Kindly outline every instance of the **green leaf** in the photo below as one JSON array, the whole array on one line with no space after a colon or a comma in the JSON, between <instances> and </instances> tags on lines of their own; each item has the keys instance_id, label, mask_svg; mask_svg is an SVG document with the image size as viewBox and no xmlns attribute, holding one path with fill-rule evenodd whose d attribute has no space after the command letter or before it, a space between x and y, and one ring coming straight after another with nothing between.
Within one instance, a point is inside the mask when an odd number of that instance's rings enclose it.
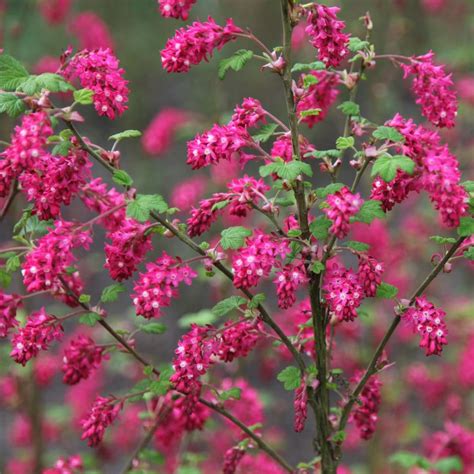
<instances>
[{"instance_id":1,"label":"green leaf","mask_svg":"<svg viewBox=\"0 0 474 474\"><path fill-rule=\"evenodd\" d=\"M430 463L427 459L422 456L415 453L404 451L400 451L389 457L389 462L399 465L404 468L419 467L426 469L430 469Z\"/></svg>"},{"instance_id":2,"label":"green leaf","mask_svg":"<svg viewBox=\"0 0 474 474\"><path fill-rule=\"evenodd\" d=\"M329 235L329 229L332 224L330 220L327 217L321 216L311 222L309 226L312 235L318 240L322 241L327 239Z\"/></svg>"},{"instance_id":3,"label":"green leaf","mask_svg":"<svg viewBox=\"0 0 474 474\"><path fill-rule=\"evenodd\" d=\"M142 132L138 130L130 129L132 130L126 130L116 134L110 136L108 140L120 141L127 138L137 138L141 136Z\"/></svg>"},{"instance_id":4,"label":"green leaf","mask_svg":"<svg viewBox=\"0 0 474 474\"><path fill-rule=\"evenodd\" d=\"M453 471L458 472L463 472L464 465L461 459L457 456L450 456L441 459L433 463L432 464L431 468L438 471L442 474L451 474Z\"/></svg>"},{"instance_id":5,"label":"green leaf","mask_svg":"<svg viewBox=\"0 0 474 474\"><path fill-rule=\"evenodd\" d=\"M117 300L120 294L121 293L125 291L125 287L121 284L120 283L116 283L116 284L111 285L104 288L101 295L100 301L104 303L107 303L112 302Z\"/></svg>"},{"instance_id":6,"label":"green leaf","mask_svg":"<svg viewBox=\"0 0 474 474\"><path fill-rule=\"evenodd\" d=\"M361 222L369 224L375 219L381 219L385 217L385 213L383 211L381 207L381 202L376 200L366 200L361 207L361 208L357 214L351 218L351 222Z\"/></svg>"},{"instance_id":7,"label":"green leaf","mask_svg":"<svg viewBox=\"0 0 474 474\"><path fill-rule=\"evenodd\" d=\"M357 37L350 37L349 39L349 43L348 47L351 52L357 52L369 46L370 44L369 42L361 39Z\"/></svg>"},{"instance_id":8,"label":"green leaf","mask_svg":"<svg viewBox=\"0 0 474 474\"><path fill-rule=\"evenodd\" d=\"M461 184L465 189L468 193L470 193L474 192L474 181L472 180L468 180L461 183Z\"/></svg>"},{"instance_id":9,"label":"green leaf","mask_svg":"<svg viewBox=\"0 0 474 474\"><path fill-rule=\"evenodd\" d=\"M468 237L474 234L474 218L469 216L467 217L461 217L460 220L460 224L457 230L459 235Z\"/></svg>"},{"instance_id":10,"label":"green leaf","mask_svg":"<svg viewBox=\"0 0 474 474\"><path fill-rule=\"evenodd\" d=\"M69 151L72 147L72 143L69 141L61 141L61 142L55 145L52 150L52 154L54 155L67 156Z\"/></svg>"},{"instance_id":11,"label":"green leaf","mask_svg":"<svg viewBox=\"0 0 474 474\"><path fill-rule=\"evenodd\" d=\"M336 148L339 150L343 150L348 148L353 147L355 142L353 137L339 137L336 141Z\"/></svg>"},{"instance_id":12,"label":"green leaf","mask_svg":"<svg viewBox=\"0 0 474 474\"><path fill-rule=\"evenodd\" d=\"M291 72L299 72L323 70L326 69L326 65L323 62L319 61L314 61L316 62L308 63L297 63L292 67Z\"/></svg>"},{"instance_id":13,"label":"green leaf","mask_svg":"<svg viewBox=\"0 0 474 474\"><path fill-rule=\"evenodd\" d=\"M162 334L166 332L167 328L165 324L157 322L152 322L150 323L144 324L140 324L139 328L142 331L149 334Z\"/></svg>"},{"instance_id":14,"label":"green leaf","mask_svg":"<svg viewBox=\"0 0 474 474\"><path fill-rule=\"evenodd\" d=\"M362 242L356 241L349 241L345 242L345 244L347 247L351 248L356 251L360 252L364 252L368 250L370 247L371 246L367 244Z\"/></svg>"},{"instance_id":15,"label":"green leaf","mask_svg":"<svg viewBox=\"0 0 474 474\"><path fill-rule=\"evenodd\" d=\"M231 57L221 60L218 66L218 77L222 80L225 76L227 72L231 69L235 71L240 71L253 56L254 55L253 51L242 49L235 52Z\"/></svg>"},{"instance_id":16,"label":"green leaf","mask_svg":"<svg viewBox=\"0 0 474 474\"><path fill-rule=\"evenodd\" d=\"M333 441L337 443L342 443L346 438L347 434L345 431L341 430L336 432L335 432L333 436L332 437Z\"/></svg>"},{"instance_id":17,"label":"green leaf","mask_svg":"<svg viewBox=\"0 0 474 474\"><path fill-rule=\"evenodd\" d=\"M429 239L439 244L452 244L456 242L456 239L451 237L446 237L435 235L434 236L430 236Z\"/></svg>"},{"instance_id":18,"label":"green leaf","mask_svg":"<svg viewBox=\"0 0 474 474\"><path fill-rule=\"evenodd\" d=\"M340 183L332 183L323 188L319 188L315 189L316 195L319 199L325 199L328 195L333 194L339 190L343 187L344 187L344 184Z\"/></svg>"},{"instance_id":19,"label":"green leaf","mask_svg":"<svg viewBox=\"0 0 474 474\"><path fill-rule=\"evenodd\" d=\"M83 89L77 90L73 92L74 101L82 105L88 105L93 103L93 101L94 91L93 91L89 89L85 88Z\"/></svg>"},{"instance_id":20,"label":"green leaf","mask_svg":"<svg viewBox=\"0 0 474 474\"><path fill-rule=\"evenodd\" d=\"M91 299L91 295L85 294L81 294L79 297L79 302L82 303L89 303Z\"/></svg>"},{"instance_id":21,"label":"green leaf","mask_svg":"<svg viewBox=\"0 0 474 474\"><path fill-rule=\"evenodd\" d=\"M303 86L305 89L309 87L318 83L318 79L313 75L312 74L308 74L304 76L303 81Z\"/></svg>"},{"instance_id":22,"label":"green leaf","mask_svg":"<svg viewBox=\"0 0 474 474\"><path fill-rule=\"evenodd\" d=\"M7 288L10 284L12 280L12 278L10 274L6 271L4 269L0 268L0 286L4 287L2 288Z\"/></svg>"},{"instance_id":23,"label":"green leaf","mask_svg":"<svg viewBox=\"0 0 474 474\"><path fill-rule=\"evenodd\" d=\"M80 316L79 321L82 324L84 324L91 327L95 325L98 320L102 319L100 315L94 312L89 312Z\"/></svg>"},{"instance_id":24,"label":"green leaf","mask_svg":"<svg viewBox=\"0 0 474 474\"><path fill-rule=\"evenodd\" d=\"M473 260L474 260L474 246L470 246L466 251L464 251L463 255L466 259Z\"/></svg>"},{"instance_id":25,"label":"green leaf","mask_svg":"<svg viewBox=\"0 0 474 474\"><path fill-rule=\"evenodd\" d=\"M226 401L230 399L240 400L241 396L241 389L237 387L233 387L233 388L223 391L219 393L219 399L223 401Z\"/></svg>"},{"instance_id":26,"label":"green leaf","mask_svg":"<svg viewBox=\"0 0 474 474\"><path fill-rule=\"evenodd\" d=\"M225 229L221 233L221 245L223 249L237 249L242 247L245 243L245 238L253 234L251 230L241 226L236 226Z\"/></svg>"},{"instance_id":27,"label":"green leaf","mask_svg":"<svg viewBox=\"0 0 474 474\"><path fill-rule=\"evenodd\" d=\"M0 113L7 113L11 117L16 117L27 110L26 106L22 99L11 93L0 93Z\"/></svg>"},{"instance_id":28,"label":"green leaf","mask_svg":"<svg viewBox=\"0 0 474 474\"><path fill-rule=\"evenodd\" d=\"M245 298L238 296L231 296L217 303L211 310L214 315L218 317L224 316L233 310L248 302Z\"/></svg>"},{"instance_id":29,"label":"green leaf","mask_svg":"<svg viewBox=\"0 0 474 474\"><path fill-rule=\"evenodd\" d=\"M212 212L218 210L220 210L224 208L229 204L230 200L226 200L218 202L217 202L212 206L211 210Z\"/></svg>"},{"instance_id":30,"label":"green leaf","mask_svg":"<svg viewBox=\"0 0 474 474\"><path fill-rule=\"evenodd\" d=\"M373 165L371 176L379 175L384 181L389 182L395 178L398 168L410 174L414 173L415 163L411 158L403 155L395 155L393 156L386 154L377 158L377 159Z\"/></svg>"},{"instance_id":31,"label":"green leaf","mask_svg":"<svg viewBox=\"0 0 474 474\"><path fill-rule=\"evenodd\" d=\"M139 456L138 456L140 460L145 461L149 463L155 464L159 464L160 465L164 463L164 455L159 452L151 448L146 448L141 450Z\"/></svg>"},{"instance_id":32,"label":"green leaf","mask_svg":"<svg viewBox=\"0 0 474 474\"><path fill-rule=\"evenodd\" d=\"M259 131L259 132L252 136L252 137L256 142L263 143L267 141L271 138L278 126L277 124L268 124L261 127Z\"/></svg>"},{"instance_id":33,"label":"green leaf","mask_svg":"<svg viewBox=\"0 0 474 474\"><path fill-rule=\"evenodd\" d=\"M341 157L341 150L334 149L331 149L327 150L313 151L305 154L304 156L307 157L311 157L319 159L322 159L327 157L332 159L336 159Z\"/></svg>"},{"instance_id":34,"label":"green leaf","mask_svg":"<svg viewBox=\"0 0 474 474\"><path fill-rule=\"evenodd\" d=\"M316 274L320 274L325 268L324 264L318 260L311 265L311 271Z\"/></svg>"},{"instance_id":35,"label":"green leaf","mask_svg":"<svg viewBox=\"0 0 474 474\"><path fill-rule=\"evenodd\" d=\"M300 371L297 367L289 366L284 369L278 374L277 379L283 383L285 390L294 390L298 388L301 384L301 376Z\"/></svg>"},{"instance_id":36,"label":"green leaf","mask_svg":"<svg viewBox=\"0 0 474 474\"><path fill-rule=\"evenodd\" d=\"M380 298L393 299L398 293L398 288L390 284L383 282L377 287L376 297Z\"/></svg>"},{"instance_id":37,"label":"green leaf","mask_svg":"<svg viewBox=\"0 0 474 474\"><path fill-rule=\"evenodd\" d=\"M13 273L19 269L21 264L20 259L17 255L13 255L15 256L10 257L6 262L5 268L8 273Z\"/></svg>"},{"instance_id":38,"label":"green leaf","mask_svg":"<svg viewBox=\"0 0 474 474\"><path fill-rule=\"evenodd\" d=\"M126 171L122 170L115 170L113 174L113 181L117 184L128 187L132 185L133 184L133 180L129 174Z\"/></svg>"},{"instance_id":39,"label":"green leaf","mask_svg":"<svg viewBox=\"0 0 474 474\"><path fill-rule=\"evenodd\" d=\"M350 116L355 115L360 115L360 108L358 104L354 102L350 101L345 101L337 107L337 108L341 110L343 114Z\"/></svg>"},{"instance_id":40,"label":"green leaf","mask_svg":"<svg viewBox=\"0 0 474 474\"><path fill-rule=\"evenodd\" d=\"M259 293L254 295L247 305L249 309L255 309L266 300L266 298L265 294L261 293Z\"/></svg>"},{"instance_id":41,"label":"green leaf","mask_svg":"<svg viewBox=\"0 0 474 474\"><path fill-rule=\"evenodd\" d=\"M148 220L150 216L150 212L155 211L159 213L163 213L167 211L168 207L162 196L158 195L144 195L138 194L134 200L129 202L127 206L126 212L127 216L135 219L140 222L144 222Z\"/></svg>"},{"instance_id":42,"label":"green leaf","mask_svg":"<svg viewBox=\"0 0 474 474\"><path fill-rule=\"evenodd\" d=\"M299 175L304 174L311 177L313 174L311 166L307 163L301 161L295 160L288 162L278 160L274 162L260 167L259 170L261 176L266 177L274 173L275 173L282 179L291 181L297 178Z\"/></svg>"},{"instance_id":43,"label":"green leaf","mask_svg":"<svg viewBox=\"0 0 474 474\"><path fill-rule=\"evenodd\" d=\"M311 109L303 110L299 112L300 117L303 118L313 116L317 116L321 113L322 109L318 108L313 108Z\"/></svg>"},{"instance_id":44,"label":"green leaf","mask_svg":"<svg viewBox=\"0 0 474 474\"><path fill-rule=\"evenodd\" d=\"M43 90L47 90L53 93L62 92L66 92L74 89L74 87L70 84L60 75L52 73L44 73L39 75L31 75L18 86L17 90L21 91L30 96L38 93Z\"/></svg>"},{"instance_id":45,"label":"green leaf","mask_svg":"<svg viewBox=\"0 0 474 474\"><path fill-rule=\"evenodd\" d=\"M179 327L186 328L191 326L191 324L195 324L202 325L211 324L215 322L217 318L215 314L211 310L207 309L203 309L195 313L191 313L184 315L179 319L178 324Z\"/></svg>"},{"instance_id":46,"label":"green leaf","mask_svg":"<svg viewBox=\"0 0 474 474\"><path fill-rule=\"evenodd\" d=\"M395 128L386 126L379 126L372 134L374 138L381 140L389 140L393 142L399 143L403 143L405 140L403 135L399 132Z\"/></svg>"},{"instance_id":47,"label":"green leaf","mask_svg":"<svg viewBox=\"0 0 474 474\"><path fill-rule=\"evenodd\" d=\"M4 54L0 54L0 88L9 91L14 91L28 78L29 74L28 72L22 64L11 56Z\"/></svg>"}]
</instances>

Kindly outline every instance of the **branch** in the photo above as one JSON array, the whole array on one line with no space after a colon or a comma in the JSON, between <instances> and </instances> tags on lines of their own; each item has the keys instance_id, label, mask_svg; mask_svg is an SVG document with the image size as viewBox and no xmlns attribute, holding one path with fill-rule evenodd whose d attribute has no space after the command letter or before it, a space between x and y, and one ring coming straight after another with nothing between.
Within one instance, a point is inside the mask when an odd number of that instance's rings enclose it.
<instances>
[{"instance_id":1,"label":"branch","mask_svg":"<svg viewBox=\"0 0 474 474\"><path fill-rule=\"evenodd\" d=\"M344 429L353 406L371 376L377 372L376 365L385 347L399 324L401 320L401 316L397 314L375 352L362 378L350 396L348 402L344 407L339 425L339 431ZM416 298L420 296L442 270L444 266L454 254L467 237L460 237L446 253L442 259L419 286L410 298L408 306L412 306ZM337 452L339 456L341 444L339 445Z\"/></svg>"}]
</instances>

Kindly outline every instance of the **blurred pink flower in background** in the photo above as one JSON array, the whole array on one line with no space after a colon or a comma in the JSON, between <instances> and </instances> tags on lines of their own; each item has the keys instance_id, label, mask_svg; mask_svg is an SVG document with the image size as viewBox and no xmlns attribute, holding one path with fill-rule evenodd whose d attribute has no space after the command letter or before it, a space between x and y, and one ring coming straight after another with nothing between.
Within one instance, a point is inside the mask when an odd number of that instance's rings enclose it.
<instances>
[{"instance_id":1,"label":"blurred pink flower in background","mask_svg":"<svg viewBox=\"0 0 474 474\"><path fill-rule=\"evenodd\" d=\"M81 49L87 49L108 48L114 51L114 42L108 27L104 21L96 14L90 11L85 11L75 16L69 24L69 32L76 37L79 43Z\"/></svg>"}]
</instances>

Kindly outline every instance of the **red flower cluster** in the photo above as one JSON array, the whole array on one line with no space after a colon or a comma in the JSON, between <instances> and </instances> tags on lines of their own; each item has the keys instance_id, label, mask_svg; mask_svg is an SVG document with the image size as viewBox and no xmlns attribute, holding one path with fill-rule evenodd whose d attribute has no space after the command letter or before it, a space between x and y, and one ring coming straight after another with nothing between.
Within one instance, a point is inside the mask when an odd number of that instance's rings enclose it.
<instances>
[{"instance_id":1,"label":"red flower cluster","mask_svg":"<svg viewBox=\"0 0 474 474\"><path fill-rule=\"evenodd\" d=\"M191 25L185 28L181 28L177 30L174 37L168 40L165 47L161 52L162 63L167 72L188 72L192 65L196 65L212 56L215 49L219 50L227 43L235 39L237 34L243 31L234 25L231 19L228 19L225 26L219 26L210 16L207 22L195 22Z\"/></svg>"},{"instance_id":2,"label":"red flower cluster","mask_svg":"<svg viewBox=\"0 0 474 474\"><path fill-rule=\"evenodd\" d=\"M376 295L377 289L381 282L381 277L384 271L384 266L373 257L365 255L359 255L359 267L357 275L366 297L373 297Z\"/></svg>"},{"instance_id":3,"label":"red flower cluster","mask_svg":"<svg viewBox=\"0 0 474 474\"><path fill-rule=\"evenodd\" d=\"M7 337L9 330L14 327L18 326L18 321L15 319L16 317L17 310L21 303L21 299L18 295L14 294L8 294L0 291L0 338L4 338Z\"/></svg>"},{"instance_id":4,"label":"red flower cluster","mask_svg":"<svg viewBox=\"0 0 474 474\"><path fill-rule=\"evenodd\" d=\"M294 410L295 414L294 419L294 428L295 432L300 432L304 430L305 423L307 416L307 408L308 398L306 384L304 380L303 380L300 386L295 390L294 401Z\"/></svg>"},{"instance_id":5,"label":"red flower cluster","mask_svg":"<svg viewBox=\"0 0 474 474\"><path fill-rule=\"evenodd\" d=\"M84 466L81 457L78 455L74 455L67 458L60 457L55 463L53 467L45 469L41 474L79 474L84 472L83 470Z\"/></svg>"},{"instance_id":6,"label":"red flower cluster","mask_svg":"<svg viewBox=\"0 0 474 474\"><path fill-rule=\"evenodd\" d=\"M245 450L238 447L231 447L225 452L224 457L224 461L222 469L223 474L234 474L236 471L239 464L246 452Z\"/></svg>"},{"instance_id":7,"label":"red flower cluster","mask_svg":"<svg viewBox=\"0 0 474 474\"><path fill-rule=\"evenodd\" d=\"M190 10L197 0L158 0L159 8L161 15L166 18L174 18L178 19L187 20Z\"/></svg>"},{"instance_id":8,"label":"red flower cluster","mask_svg":"<svg viewBox=\"0 0 474 474\"><path fill-rule=\"evenodd\" d=\"M52 25L60 23L63 21L69 12L72 4L72 0L40 0L39 5L40 13L48 23Z\"/></svg>"},{"instance_id":9,"label":"red flower cluster","mask_svg":"<svg viewBox=\"0 0 474 474\"><path fill-rule=\"evenodd\" d=\"M329 195L326 199L329 207L323 209L323 211L332 222L332 226L330 228L330 232L338 238L344 238L349 232L350 217L358 213L363 203L363 201L359 194L352 194L347 187L344 187L335 193Z\"/></svg>"},{"instance_id":10,"label":"red flower cluster","mask_svg":"<svg viewBox=\"0 0 474 474\"><path fill-rule=\"evenodd\" d=\"M144 317L148 319L160 317L162 308L171 305L171 299L178 297L177 287L182 282L190 285L192 281L197 275L188 265L180 264L180 261L174 259L163 252L161 257L154 262L146 264L146 273L141 273L138 280L134 286L134 292L131 296L136 309L136 314Z\"/></svg>"},{"instance_id":11,"label":"red flower cluster","mask_svg":"<svg viewBox=\"0 0 474 474\"><path fill-rule=\"evenodd\" d=\"M265 112L260 101L256 99L250 97L244 99L241 105L236 106L234 110L234 114L232 116L231 122L237 126L247 129L248 128L254 127L260 122L265 123Z\"/></svg>"},{"instance_id":12,"label":"red flower cluster","mask_svg":"<svg viewBox=\"0 0 474 474\"><path fill-rule=\"evenodd\" d=\"M78 40L80 45L80 49L92 50L100 48L114 50L114 41L106 23L97 14L92 11L84 11L74 16L74 17L69 24L69 30Z\"/></svg>"},{"instance_id":13,"label":"red flower cluster","mask_svg":"<svg viewBox=\"0 0 474 474\"><path fill-rule=\"evenodd\" d=\"M287 264L277 273L274 282L277 288L278 302L278 306L283 309L286 309L292 306L296 301L296 291L298 287L308 281L304 265Z\"/></svg>"}]
</instances>

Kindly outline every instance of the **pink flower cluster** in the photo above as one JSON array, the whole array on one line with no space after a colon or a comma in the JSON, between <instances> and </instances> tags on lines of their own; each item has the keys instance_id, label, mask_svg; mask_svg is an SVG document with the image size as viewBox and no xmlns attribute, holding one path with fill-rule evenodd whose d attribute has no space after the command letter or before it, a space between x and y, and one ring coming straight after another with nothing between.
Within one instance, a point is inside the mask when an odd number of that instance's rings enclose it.
<instances>
[{"instance_id":1,"label":"pink flower cluster","mask_svg":"<svg viewBox=\"0 0 474 474\"><path fill-rule=\"evenodd\" d=\"M0 290L0 338L4 338L7 337L9 330L19 325L16 319L16 315L18 308L21 303L21 299L19 295L13 294L7 294Z\"/></svg>"},{"instance_id":2,"label":"pink flower cluster","mask_svg":"<svg viewBox=\"0 0 474 474\"><path fill-rule=\"evenodd\" d=\"M63 333L63 329L56 316L48 315L43 307L40 310L31 314L28 319L25 325L18 330L12 337L12 349L10 356L18 363L25 366L28 361L38 355L39 351L48 349L49 345L52 341L61 339Z\"/></svg>"},{"instance_id":3,"label":"pink flower cluster","mask_svg":"<svg viewBox=\"0 0 474 474\"><path fill-rule=\"evenodd\" d=\"M230 320L225 322L222 331L216 335L218 345L215 353L223 362L232 362L234 359L246 357L253 349L260 338L261 322L257 320L250 320L242 319L237 322Z\"/></svg>"},{"instance_id":4,"label":"pink flower cluster","mask_svg":"<svg viewBox=\"0 0 474 474\"><path fill-rule=\"evenodd\" d=\"M190 121L190 114L183 110L175 108L165 108L159 112L145 130L142 139L142 145L146 153L150 155L160 155L166 152L171 145L178 130L183 126Z\"/></svg>"},{"instance_id":5,"label":"pink flower cluster","mask_svg":"<svg viewBox=\"0 0 474 474\"><path fill-rule=\"evenodd\" d=\"M301 121L311 127L325 119L331 106L336 100L339 94L337 87L340 82L339 77L335 74L325 71L311 71L310 74L317 79L316 83L311 85L304 90L303 83L304 76L302 76L298 84L300 88L296 98L296 110ZM303 112L314 109L320 109L320 113L313 115L304 116Z\"/></svg>"},{"instance_id":6,"label":"pink flower cluster","mask_svg":"<svg viewBox=\"0 0 474 474\"><path fill-rule=\"evenodd\" d=\"M292 161L294 153L293 152L292 141L290 133L288 133L278 137L273 143L272 148L270 153L273 158L280 157L286 162ZM306 154L315 150L314 146L310 144L306 138L300 135L299 139L299 143L301 155L303 159Z\"/></svg>"},{"instance_id":7,"label":"pink flower cluster","mask_svg":"<svg viewBox=\"0 0 474 474\"><path fill-rule=\"evenodd\" d=\"M163 252L161 256L153 263L146 264L146 273L140 273L139 279L134 286L134 292L131 296L136 309L136 314L144 317L148 319L160 317L162 308L170 305L172 298L178 297L177 287L183 282L190 286L192 279L198 275L187 265L181 264L178 260L174 259Z\"/></svg>"},{"instance_id":8,"label":"pink flower cluster","mask_svg":"<svg viewBox=\"0 0 474 474\"><path fill-rule=\"evenodd\" d=\"M402 64L401 66L404 72L404 79L410 75L414 75L412 89L417 98L416 103L420 105L422 109L422 113L430 122L439 127L454 127L457 113L457 99L451 75L446 73L443 65L437 65L433 63L434 53L431 51L424 55L411 58L410 64Z\"/></svg>"},{"instance_id":9,"label":"pink flower cluster","mask_svg":"<svg viewBox=\"0 0 474 474\"><path fill-rule=\"evenodd\" d=\"M277 273L274 282L276 286L278 299L278 306L283 309L286 309L294 305L296 301L296 290L301 285L308 282L308 277L307 277L304 265L287 264Z\"/></svg>"},{"instance_id":10,"label":"pink flower cluster","mask_svg":"<svg viewBox=\"0 0 474 474\"><path fill-rule=\"evenodd\" d=\"M107 237L112 242L105 245L106 262L104 268L108 269L112 279L119 281L127 279L136 271L137 267L144 259L147 253L152 249L151 240L151 236L147 232L149 225L140 223L131 218L125 218L118 229L108 233Z\"/></svg>"},{"instance_id":11,"label":"pink flower cluster","mask_svg":"<svg viewBox=\"0 0 474 474\"><path fill-rule=\"evenodd\" d=\"M166 18L174 18L178 19L187 20L190 10L197 0L158 0L159 8L161 15Z\"/></svg>"},{"instance_id":12,"label":"pink flower cluster","mask_svg":"<svg viewBox=\"0 0 474 474\"><path fill-rule=\"evenodd\" d=\"M303 380L300 386L295 390L294 401L294 414L295 412L294 421L294 428L295 432L300 432L304 430L305 423L307 416L307 408L308 398L306 384L304 380Z\"/></svg>"},{"instance_id":13,"label":"pink flower cluster","mask_svg":"<svg viewBox=\"0 0 474 474\"><path fill-rule=\"evenodd\" d=\"M219 208L219 204L227 206L231 216L245 217L252 208L253 205L258 205L261 200L265 198L264 194L271 188L261 179L257 179L244 175L244 177L234 179L227 185L229 192L225 193L215 193L211 198L200 201L198 208L193 208L190 217L187 222L188 226L188 232L191 237L200 235L209 229L211 225L217 218L220 212L223 212L223 208Z\"/></svg>"},{"instance_id":14,"label":"pink flower cluster","mask_svg":"<svg viewBox=\"0 0 474 474\"><path fill-rule=\"evenodd\" d=\"M416 298L414 305L406 310L403 314L403 318L415 332L421 336L421 340L419 346L425 349L426 356L433 355L440 355L442 351L443 346L447 344L447 338L448 330L444 319L446 315L444 311L436 307L423 296Z\"/></svg>"},{"instance_id":15,"label":"pink flower cluster","mask_svg":"<svg viewBox=\"0 0 474 474\"><path fill-rule=\"evenodd\" d=\"M82 380L87 379L93 370L97 369L100 365L103 358L105 348L96 345L94 341L90 337L80 334L70 342L64 352L62 372L64 373L63 378L63 382L69 385L73 385L78 383Z\"/></svg>"},{"instance_id":16,"label":"pink flower cluster","mask_svg":"<svg viewBox=\"0 0 474 474\"><path fill-rule=\"evenodd\" d=\"M246 452L244 449L237 447L231 447L225 452L224 457L224 461L222 469L223 474L235 474L235 473L240 462L244 456Z\"/></svg>"},{"instance_id":17,"label":"pink flower cluster","mask_svg":"<svg viewBox=\"0 0 474 474\"><path fill-rule=\"evenodd\" d=\"M41 0L39 3L40 12L44 19L51 25L61 23L65 18L69 12L72 4L72 0Z\"/></svg>"},{"instance_id":18,"label":"pink flower cluster","mask_svg":"<svg viewBox=\"0 0 474 474\"><path fill-rule=\"evenodd\" d=\"M380 392L382 384L376 375L372 375L360 394L359 399L360 402L356 404L351 414L350 420L353 421L356 426L359 430L360 437L365 440L369 440L375 432L379 409L381 402L381 396ZM359 371L351 380L352 384L357 384L364 373Z\"/></svg>"},{"instance_id":19,"label":"pink flower cluster","mask_svg":"<svg viewBox=\"0 0 474 474\"><path fill-rule=\"evenodd\" d=\"M196 202L201 198L205 191L207 186L207 181L205 177L201 176L193 176L193 177L183 180L174 187L170 201L171 205L180 209L181 210L190 210Z\"/></svg>"},{"instance_id":20,"label":"pink flower cluster","mask_svg":"<svg viewBox=\"0 0 474 474\"><path fill-rule=\"evenodd\" d=\"M356 309L360 306L364 295L364 289L361 284L357 275L352 270L341 267L333 262L327 269L322 287L325 292L325 298L331 312L337 317L339 321L352 321L357 317L357 313Z\"/></svg>"},{"instance_id":21,"label":"pink flower cluster","mask_svg":"<svg viewBox=\"0 0 474 474\"><path fill-rule=\"evenodd\" d=\"M377 289L381 282L381 278L384 271L384 267L382 263L377 261L375 258L367 255L359 255L359 267L357 276L364 292L365 296L370 297L376 296Z\"/></svg>"},{"instance_id":22,"label":"pink flower cluster","mask_svg":"<svg viewBox=\"0 0 474 474\"><path fill-rule=\"evenodd\" d=\"M84 472L83 470L84 466L82 459L79 455L74 455L67 458L60 457L55 463L53 467L45 469L41 474L80 474Z\"/></svg>"},{"instance_id":23,"label":"pink flower cluster","mask_svg":"<svg viewBox=\"0 0 474 474\"><path fill-rule=\"evenodd\" d=\"M102 440L105 434L106 428L112 424L123 407L123 402L120 402L111 397L107 397L98 396L94 402L88 415L81 420L81 426L83 430L81 438L83 440L88 439L88 446L93 447L97 446Z\"/></svg>"},{"instance_id":24,"label":"pink flower cluster","mask_svg":"<svg viewBox=\"0 0 474 474\"><path fill-rule=\"evenodd\" d=\"M236 106L233 113L231 121L235 125L246 129L254 127L260 122L265 123L265 117L266 113L262 106L261 102L257 99L249 97L244 99L241 105Z\"/></svg>"},{"instance_id":25,"label":"pink flower cluster","mask_svg":"<svg viewBox=\"0 0 474 474\"><path fill-rule=\"evenodd\" d=\"M233 279L235 288L249 288L257 285L262 277L268 277L272 269L275 265L277 257L284 258L291 252L287 241L276 240L260 231L256 231L254 236L246 238L246 245L235 254L232 261Z\"/></svg>"},{"instance_id":26,"label":"pink flower cluster","mask_svg":"<svg viewBox=\"0 0 474 474\"><path fill-rule=\"evenodd\" d=\"M342 32L345 27L345 22L337 19L337 14L341 9L338 7L330 7L318 4L315 4L310 7L307 19L308 25L306 28L306 32L310 38L311 44L318 49L318 59L325 63L327 67L337 67L341 62L349 53L348 47L349 35Z\"/></svg>"},{"instance_id":27,"label":"pink flower cluster","mask_svg":"<svg viewBox=\"0 0 474 474\"><path fill-rule=\"evenodd\" d=\"M231 19L228 19L225 26L219 26L210 16L207 22L195 22L191 25L177 30L174 37L168 40L165 47L161 52L161 58L164 69L168 72L188 72L192 65L196 65L212 56L215 49L219 50L227 43L235 39L237 34L242 33L242 30L234 25Z\"/></svg>"},{"instance_id":28,"label":"pink flower cluster","mask_svg":"<svg viewBox=\"0 0 474 474\"><path fill-rule=\"evenodd\" d=\"M82 87L92 90L94 93L93 98L95 108L99 115L105 115L111 120L121 115L127 109L127 105L129 90L127 86L128 82L123 76L125 71L119 66L119 61L112 53L110 49L101 49L89 50L85 49L76 54L69 62L66 66L63 73L67 79L71 79L78 78Z\"/></svg>"},{"instance_id":29,"label":"pink flower cluster","mask_svg":"<svg viewBox=\"0 0 474 474\"><path fill-rule=\"evenodd\" d=\"M114 50L114 41L108 28L106 23L95 13L92 11L84 11L74 16L69 25L69 30L78 40L80 45L80 49L88 50L92 50L100 48Z\"/></svg>"},{"instance_id":30,"label":"pink flower cluster","mask_svg":"<svg viewBox=\"0 0 474 474\"><path fill-rule=\"evenodd\" d=\"M323 211L332 222L332 225L329 230L334 235L339 238L344 238L349 232L350 217L351 217L358 213L363 203L363 201L359 194L352 194L347 187L344 187L335 193L328 196L326 200L329 207L323 209Z\"/></svg>"},{"instance_id":31,"label":"pink flower cluster","mask_svg":"<svg viewBox=\"0 0 474 474\"><path fill-rule=\"evenodd\" d=\"M80 295L83 285L77 272L72 273L68 272L68 268L73 266L76 260L72 252L73 249L81 247L87 249L92 241L89 230L83 230L77 227L74 223L66 221L56 221L49 233L39 239L36 246L26 256L22 266L23 282L28 292L45 291L64 297L67 303L74 306L78 303L73 299L67 297L61 278L70 286L72 291Z\"/></svg>"}]
</instances>

